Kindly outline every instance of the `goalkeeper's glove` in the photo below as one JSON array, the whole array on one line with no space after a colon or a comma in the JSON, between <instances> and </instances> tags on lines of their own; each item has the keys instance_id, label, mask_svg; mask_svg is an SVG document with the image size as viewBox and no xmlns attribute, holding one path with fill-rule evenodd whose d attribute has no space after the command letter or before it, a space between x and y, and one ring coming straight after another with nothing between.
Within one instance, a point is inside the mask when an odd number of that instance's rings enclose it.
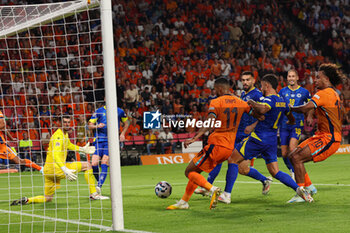
<instances>
[{"instance_id":1,"label":"goalkeeper's glove","mask_svg":"<svg viewBox=\"0 0 350 233\"><path fill-rule=\"evenodd\" d=\"M77 175L75 174L76 170L72 170L66 167L67 166L62 166L61 169L64 173L66 177L69 181L75 181L77 179Z\"/></svg>"},{"instance_id":2,"label":"goalkeeper's glove","mask_svg":"<svg viewBox=\"0 0 350 233\"><path fill-rule=\"evenodd\" d=\"M84 147L80 147L79 150L79 152L81 152L85 154L94 154L96 150L95 146L90 146L90 145L89 141Z\"/></svg>"}]
</instances>

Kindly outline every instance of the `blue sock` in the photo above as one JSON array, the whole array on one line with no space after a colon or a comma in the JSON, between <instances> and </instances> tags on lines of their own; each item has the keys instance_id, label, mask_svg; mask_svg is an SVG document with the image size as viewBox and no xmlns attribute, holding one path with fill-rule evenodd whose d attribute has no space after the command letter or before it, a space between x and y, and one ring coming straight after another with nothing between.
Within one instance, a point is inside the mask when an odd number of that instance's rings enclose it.
<instances>
[{"instance_id":1,"label":"blue sock","mask_svg":"<svg viewBox=\"0 0 350 233\"><path fill-rule=\"evenodd\" d=\"M290 187L295 190L299 187L297 183L287 174L281 171L279 171L274 177L287 186Z\"/></svg>"},{"instance_id":2,"label":"blue sock","mask_svg":"<svg viewBox=\"0 0 350 233\"><path fill-rule=\"evenodd\" d=\"M262 183L266 180L268 179L257 170L257 169L250 167L249 173L246 175L254 179L261 181Z\"/></svg>"},{"instance_id":3,"label":"blue sock","mask_svg":"<svg viewBox=\"0 0 350 233\"><path fill-rule=\"evenodd\" d=\"M94 175L96 180L99 181L99 166L92 166L93 172Z\"/></svg>"},{"instance_id":4,"label":"blue sock","mask_svg":"<svg viewBox=\"0 0 350 233\"><path fill-rule=\"evenodd\" d=\"M225 192L230 193L231 193L235 182L238 175L238 164L230 164L229 162L228 167L228 168L226 176L226 181Z\"/></svg>"},{"instance_id":5,"label":"blue sock","mask_svg":"<svg viewBox=\"0 0 350 233\"><path fill-rule=\"evenodd\" d=\"M288 169L288 170L292 170L292 172L294 172L294 168L289 158L287 157L285 158L283 157L284 162Z\"/></svg>"},{"instance_id":6,"label":"blue sock","mask_svg":"<svg viewBox=\"0 0 350 233\"><path fill-rule=\"evenodd\" d=\"M214 181L218 175L221 169L222 165L222 164L223 163L219 164L209 173L207 180L209 183L213 184Z\"/></svg>"},{"instance_id":7,"label":"blue sock","mask_svg":"<svg viewBox=\"0 0 350 233\"><path fill-rule=\"evenodd\" d=\"M104 164L101 164L101 173L99 178L100 178L98 182L98 187L102 187L102 186L106 179L108 170L108 165Z\"/></svg>"}]
</instances>

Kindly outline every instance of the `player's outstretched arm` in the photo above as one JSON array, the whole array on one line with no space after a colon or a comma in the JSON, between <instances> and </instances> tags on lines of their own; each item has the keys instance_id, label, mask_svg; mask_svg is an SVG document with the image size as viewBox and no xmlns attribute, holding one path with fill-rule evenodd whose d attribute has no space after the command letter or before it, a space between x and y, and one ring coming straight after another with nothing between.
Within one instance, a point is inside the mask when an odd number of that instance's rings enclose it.
<instances>
[{"instance_id":1,"label":"player's outstretched arm","mask_svg":"<svg viewBox=\"0 0 350 233\"><path fill-rule=\"evenodd\" d=\"M252 108L254 110L252 111L258 114L258 115L262 115L266 113L271 109L269 105L263 103L263 104L258 103L253 100L249 100L248 103Z\"/></svg>"},{"instance_id":2,"label":"player's outstretched arm","mask_svg":"<svg viewBox=\"0 0 350 233\"><path fill-rule=\"evenodd\" d=\"M315 109L315 106L313 102L311 101L309 101L309 102L303 105L299 106L291 106L291 105L289 106L292 112L293 111L299 113L308 113L310 111Z\"/></svg>"},{"instance_id":3,"label":"player's outstretched arm","mask_svg":"<svg viewBox=\"0 0 350 233\"><path fill-rule=\"evenodd\" d=\"M191 144L197 140L204 134L212 128L210 127L204 127L200 129L195 136L191 139L189 139L185 140L184 145L185 149L186 148ZM213 114L209 114L207 118L208 119L214 118L215 120L215 116Z\"/></svg>"}]
</instances>

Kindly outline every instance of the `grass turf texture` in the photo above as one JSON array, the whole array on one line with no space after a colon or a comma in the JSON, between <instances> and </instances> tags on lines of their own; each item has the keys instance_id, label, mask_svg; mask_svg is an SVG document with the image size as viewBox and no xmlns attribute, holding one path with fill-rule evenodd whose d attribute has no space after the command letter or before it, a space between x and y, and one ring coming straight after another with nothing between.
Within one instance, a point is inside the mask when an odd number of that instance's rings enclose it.
<instances>
[{"instance_id":1,"label":"grass turf texture","mask_svg":"<svg viewBox=\"0 0 350 233\"><path fill-rule=\"evenodd\" d=\"M347 232L350 227L349 217L350 213L350 175L347 164L350 164L350 155L334 155L326 161L316 164L311 163L307 164L307 169L312 180L318 189L318 193L315 197L315 203L301 203L289 204L285 203L294 195L293 190L282 185L276 179L272 185L270 192L266 197L261 194L261 183L247 183L255 181L248 177L239 176L232 192L232 203L228 205L219 202L217 209L209 211L209 198L200 196L194 194L189 202L190 210L167 211L166 207L174 203L182 197L187 181L184 175L186 164L166 165L136 166L122 167L123 193L125 228L130 229L157 232L290 232ZM9 179L7 174L1 174L0 179L0 209L65 219L75 220L107 226L111 226L112 215L109 200L89 202L87 188L83 175L79 174L79 183L62 181L62 188L58 189L53 203L9 207L10 200L24 196L41 195L43 191L43 179L37 172L32 174L26 171L19 178L19 174L11 174ZM97 232L99 229L68 223L57 222L31 217L1 213L0 224L0 232L29 232L90 231ZM173 194L168 199L161 199L155 196L154 187L160 180L166 180L173 186ZM225 182L226 166L225 164L215 184L220 187L224 188ZM266 176L268 173L263 160L257 159L254 166ZM108 179L103 190L103 195L109 195ZM286 171L283 161L279 160L281 169ZM316 185L318 184L334 184L332 185ZM347 186L336 185L345 183Z\"/></svg>"}]
</instances>

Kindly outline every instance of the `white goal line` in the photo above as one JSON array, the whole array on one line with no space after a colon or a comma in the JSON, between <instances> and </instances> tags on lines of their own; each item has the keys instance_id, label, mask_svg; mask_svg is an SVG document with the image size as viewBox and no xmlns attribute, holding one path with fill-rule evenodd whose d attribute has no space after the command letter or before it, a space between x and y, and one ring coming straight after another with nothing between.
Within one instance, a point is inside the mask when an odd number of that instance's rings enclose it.
<instances>
[{"instance_id":1,"label":"white goal line","mask_svg":"<svg viewBox=\"0 0 350 233\"><path fill-rule=\"evenodd\" d=\"M39 218L53 221L60 222L70 223L73 224L85 226L96 228L107 231L111 231L113 230L112 227L108 227L103 225L94 224L90 223L64 219L56 218L45 216L33 214L24 213L19 211L14 211L4 210L0 209L0 213L12 214L16 214L24 216ZM150 233L150 232L135 230L123 229L125 230L119 230L119 232L123 232L140 233Z\"/></svg>"}]
</instances>

